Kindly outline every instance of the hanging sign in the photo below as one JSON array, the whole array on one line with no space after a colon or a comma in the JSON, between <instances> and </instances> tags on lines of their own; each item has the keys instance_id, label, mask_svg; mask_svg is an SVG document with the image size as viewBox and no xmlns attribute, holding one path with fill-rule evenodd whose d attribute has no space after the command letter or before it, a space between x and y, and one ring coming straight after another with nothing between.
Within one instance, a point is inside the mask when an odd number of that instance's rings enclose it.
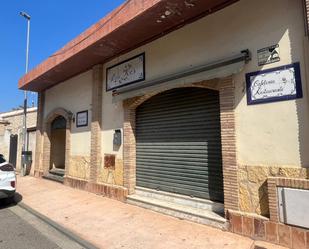
<instances>
[{"instance_id":1,"label":"hanging sign","mask_svg":"<svg viewBox=\"0 0 309 249\"><path fill-rule=\"evenodd\" d=\"M302 98L302 89L301 82L300 67L299 63L292 64L267 70L265 70L246 74L247 94L247 101L249 105L254 104L265 103L277 101L288 100Z\"/></svg>"},{"instance_id":2,"label":"hanging sign","mask_svg":"<svg viewBox=\"0 0 309 249\"><path fill-rule=\"evenodd\" d=\"M260 49L257 51L258 59L258 65L260 66L268 64L273 63L280 61L280 57L279 44L277 44L275 45Z\"/></svg>"},{"instance_id":3,"label":"hanging sign","mask_svg":"<svg viewBox=\"0 0 309 249\"><path fill-rule=\"evenodd\" d=\"M83 127L88 126L88 111L81 111L83 112L78 112L76 115L76 127Z\"/></svg>"},{"instance_id":4,"label":"hanging sign","mask_svg":"<svg viewBox=\"0 0 309 249\"><path fill-rule=\"evenodd\" d=\"M141 54L120 63L108 68L107 67L106 78L107 76L106 83L106 90L108 91L127 85L145 80L145 53Z\"/></svg>"}]
</instances>

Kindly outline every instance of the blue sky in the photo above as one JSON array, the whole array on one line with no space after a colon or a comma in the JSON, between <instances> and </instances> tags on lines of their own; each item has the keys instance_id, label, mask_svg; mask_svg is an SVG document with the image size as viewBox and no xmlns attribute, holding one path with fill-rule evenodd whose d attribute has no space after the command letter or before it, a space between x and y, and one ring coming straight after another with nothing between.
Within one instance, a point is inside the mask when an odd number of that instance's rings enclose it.
<instances>
[{"instance_id":1,"label":"blue sky","mask_svg":"<svg viewBox=\"0 0 309 249\"><path fill-rule=\"evenodd\" d=\"M0 112L8 111L15 107L17 107L23 103L23 92L17 89L18 79L24 74L25 68L26 32L26 20L19 15L19 11L26 11L31 17L30 51L29 68L32 68L41 62L83 31L103 17L124 1L122 0L56 0L0 0L0 7L1 12L0 19L0 55L0 84L1 88L0 93ZM36 99L36 95L30 95L30 98Z\"/></svg>"}]
</instances>

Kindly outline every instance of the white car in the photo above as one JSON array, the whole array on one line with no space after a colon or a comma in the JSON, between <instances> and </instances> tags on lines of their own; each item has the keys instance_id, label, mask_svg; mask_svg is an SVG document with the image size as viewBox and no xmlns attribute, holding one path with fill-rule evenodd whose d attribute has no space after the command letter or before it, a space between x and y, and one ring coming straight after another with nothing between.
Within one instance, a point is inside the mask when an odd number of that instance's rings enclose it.
<instances>
[{"instance_id":1,"label":"white car","mask_svg":"<svg viewBox=\"0 0 309 249\"><path fill-rule=\"evenodd\" d=\"M16 177L15 173L14 166L6 161L3 156L3 155L0 154L0 199L9 199L13 200L15 194L16 188Z\"/></svg>"}]
</instances>

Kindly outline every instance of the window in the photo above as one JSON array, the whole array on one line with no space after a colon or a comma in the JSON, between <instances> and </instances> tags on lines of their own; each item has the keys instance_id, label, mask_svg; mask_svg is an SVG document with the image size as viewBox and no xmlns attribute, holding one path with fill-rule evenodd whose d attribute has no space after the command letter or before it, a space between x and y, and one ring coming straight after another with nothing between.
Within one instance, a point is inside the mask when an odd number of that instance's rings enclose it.
<instances>
[{"instance_id":1,"label":"window","mask_svg":"<svg viewBox=\"0 0 309 249\"><path fill-rule=\"evenodd\" d=\"M1 153L0 155L0 164L6 162L6 161L3 155Z\"/></svg>"}]
</instances>

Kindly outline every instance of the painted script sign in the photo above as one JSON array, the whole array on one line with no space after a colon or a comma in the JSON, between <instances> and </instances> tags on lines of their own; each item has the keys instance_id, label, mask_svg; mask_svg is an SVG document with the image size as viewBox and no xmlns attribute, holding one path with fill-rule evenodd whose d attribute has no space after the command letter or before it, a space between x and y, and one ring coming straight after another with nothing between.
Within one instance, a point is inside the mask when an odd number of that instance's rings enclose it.
<instances>
[{"instance_id":1,"label":"painted script sign","mask_svg":"<svg viewBox=\"0 0 309 249\"><path fill-rule=\"evenodd\" d=\"M249 105L252 104L264 103L278 101L302 98L302 92L300 70L300 66L298 62L293 64L266 70L246 74L247 92L247 101Z\"/></svg>"},{"instance_id":2,"label":"painted script sign","mask_svg":"<svg viewBox=\"0 0 309 249\"><path fill-rule=\"evenodd\" d=\"M119 88L123 86L138 82L145 80L145 54L143 53L113 66L108 68L107 67L106 78L107 76L106 83L106 89L107 91Z\"/></svg>"}]
</instances>

